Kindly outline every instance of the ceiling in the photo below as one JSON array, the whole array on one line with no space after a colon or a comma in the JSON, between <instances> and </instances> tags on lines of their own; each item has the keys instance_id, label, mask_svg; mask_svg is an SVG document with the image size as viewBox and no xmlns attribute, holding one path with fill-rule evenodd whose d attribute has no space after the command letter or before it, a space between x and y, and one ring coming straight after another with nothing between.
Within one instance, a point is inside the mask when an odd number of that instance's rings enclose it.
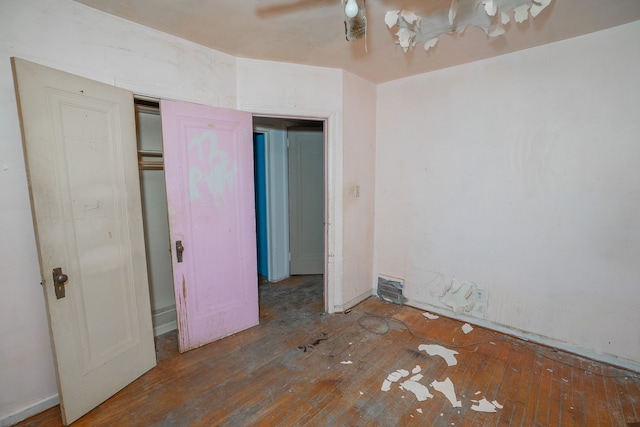
<instances>
[{"instance_id":1,"label":"ceiling","mask_svg":"<svg viewBox=\"0 0 640 427\"><path fill-rule=\"evenodd\" d=\"M452 0L366 0L366 12L368 23L367 38L349 42L345 40L344 23L344 11L340 0L74 0L103 11L238 57L242 57L344 69L369 80L378 83L499 55L605 29L640 19L640 0L555 0L534 19L518 24L512 20L503 36L489 39L481 29L470 27L463 34L443 35L435 47L426 52L419 46L405 54L395 42L394 31L388 29L384 22L385 13L390 10L401 9L410 10L422 16L427 16L439 10L448 8Z\"/></svg>"}]
</instances>

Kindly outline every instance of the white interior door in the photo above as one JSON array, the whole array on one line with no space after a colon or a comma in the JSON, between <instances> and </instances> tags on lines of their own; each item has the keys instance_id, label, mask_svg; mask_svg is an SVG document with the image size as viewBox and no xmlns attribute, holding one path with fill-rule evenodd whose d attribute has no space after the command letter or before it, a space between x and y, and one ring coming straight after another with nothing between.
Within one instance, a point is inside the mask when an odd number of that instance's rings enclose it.
<instances>
[{"instance_id":1,"label":"white interior door","mask_svg":"<svg viewBox=\"0 0 640 427\"><path fill-rule=\"evenodd\" d=\"M290 233L290 271L291 275L312 274L323 274L324 270L324 136L322 129L299 127L288 127L289 155L289 211Z\"/></svg>"},{"instance_id":2,"label":"white interior door","mask_svg":"<svg viewBox=\"0 0 640 427\"><path fill-rule=\"evenodd\" d=\"M20 109L41 272L51 332L62 412L63 423L70 424L154 366L156 362L150 311L136 150L136 136L132 93L15 58L12 62Z\"/></svg>"},{"instance_id":3,"label":"white interior door","mask_svg":"<svg viewBox=\"0 0 640 427\"><path fill-rule=\"evenodd\" d=\"M162 100L160 105L163 131L164 157L175 294L178 323L180 352L184 352L258 324L258 303L253 163L252 118L250 113L187 103Z\"/></svg>"}]
</instances>

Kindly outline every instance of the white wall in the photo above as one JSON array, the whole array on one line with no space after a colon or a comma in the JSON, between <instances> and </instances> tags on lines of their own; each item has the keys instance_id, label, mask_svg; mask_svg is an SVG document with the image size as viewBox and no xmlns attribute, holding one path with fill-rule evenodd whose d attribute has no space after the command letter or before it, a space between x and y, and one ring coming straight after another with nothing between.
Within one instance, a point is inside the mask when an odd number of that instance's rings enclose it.
<instances>
[{"instance_id":1,"label":"white wall","mask_svg":"<svg viewBox=\"0 0 640 427\"><path fill-rule=\"evenodd\" d=\"M342 105L343 91L343 74L341 70L249 59L237 58L237 108L262 115L295 117L327 120L326 136L327 140L327 155L325 159L327 169L327 180L326 187L330 197L326 202L328 235L326 245L328 255L325 281L330 285L326 290L327 309L331 312L342 309L342 244L343 240L342 229L343 155L342 151L343 141Z\"/></svg>"},{"instance_id":2,"label":"white wall","mask_svg":"<svg viewBox=\"0 0 640 427\"><path fill-rule=\"evenodd\" d=\"M375 133L376 113L376 87L373 83L344 71L343 121L344 133L343 151L344 155L343 194L343 284L342 304L344 309L354 305L372 294L373 272L374 210L376 137Z\"/></svg>"},{"instance_id":3,"label":"white wall","mask_svg":"<svg viewBox=\"0 0 640 427\"><path fill-rule=\"evenodd\" d=\"M235 107L235 58L96 11L68 0L3 0L0 4L0 189L0 264L3 274L0 310L0 423L5 424L18 419L12 415L24 416L57 403L57 390L43 297L41 288L24 164L20 130L9 57L16 56L96 80L129 88L138 93L228 107Z\"/></svg>"},{"instance_id":4,"label":"white wall","mask_svg":"<svg viewBox=\"0 0 640 427\"><path fill-rule=\"evenodd\" d=\"M327 240L327 309L331 312L347 309L371 294L373 255L373 232L375 145L375 85L349 73L334 69L238 58L237 63L237 90L238 108L260 114L294 117L327 119L327 152L326 161L329 198L326 202L328 235ZM355 186L359 187L360 197L355 196Z\"/></svg>"},{"instance_id":5,"label":"white wall","mask_svg":"<svg viewBox=\"0 0 640 427\"><path fill-rule=\"evenodd\" d=\"M377 273L405 278L406 294L413 304L448 312L438 298L452 281L472 281L490 293L485 323L558 341L565 347L640 370L640 230L640 48L640 21L549 45L380 85L377 104L376 247Z\"/></svg>"}]
</instances>

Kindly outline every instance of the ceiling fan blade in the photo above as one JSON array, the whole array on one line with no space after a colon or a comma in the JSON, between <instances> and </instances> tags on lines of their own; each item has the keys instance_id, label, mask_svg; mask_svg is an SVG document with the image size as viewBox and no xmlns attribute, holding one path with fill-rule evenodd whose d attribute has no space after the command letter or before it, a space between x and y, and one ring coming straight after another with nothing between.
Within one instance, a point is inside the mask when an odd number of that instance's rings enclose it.
<instances>
[{"instance_id":1,"label":"ceiling fan blade","mask_svg":"<svg viewBox=\"0 0 640 427\"><path fill-rule=\"evenodd\" d=\"M299 0L294 2L262 7L256 9L256 14L261 17L266 18L271 16L294 12L307 9L325 6L330 4L333 5L340 2L340 0Z\"/></svg>"}]
</instances>

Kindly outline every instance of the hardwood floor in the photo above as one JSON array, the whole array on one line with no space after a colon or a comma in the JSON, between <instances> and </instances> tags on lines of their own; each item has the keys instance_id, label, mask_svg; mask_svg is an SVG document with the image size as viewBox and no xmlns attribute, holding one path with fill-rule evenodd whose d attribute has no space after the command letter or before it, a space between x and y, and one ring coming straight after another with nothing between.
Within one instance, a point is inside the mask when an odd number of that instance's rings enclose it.
<instances>
[{"instance_id":1,"label":"hardwood floor","mask_svg":"<svg viewBox=\"0 0 640 427\"><path fill-rule=\"evenodd\" d=\"M252 426L256 425L379 426L427 425L442 426L625 426L640 422L640 375L478 328L465 335L461 329L462 323L448 318L427 320L419 310L370 298L345 314L323 315L322 276L300 276L278 283L260 283L260 326L181 355L177 351L176 332L164 334L156 340L158 366L76 422L73 426ZM17 424L21 426L62 426L58 406ZM449 366L443 357L418 350L421 344L440 344L456 352L457 365ZM451 379L460 407L456 407L430 383ZM414 375L414 370L424 377L413 382L428 387L414 386L420 391L427 390L434 396L419 402L411 384L400 385ZM485 397L500 404L493 413L476 412L471 406ZM408 375L393 383L389 391L380 390L384 380L399 368L408 371Z\"/></svg>"}]
</instances>

